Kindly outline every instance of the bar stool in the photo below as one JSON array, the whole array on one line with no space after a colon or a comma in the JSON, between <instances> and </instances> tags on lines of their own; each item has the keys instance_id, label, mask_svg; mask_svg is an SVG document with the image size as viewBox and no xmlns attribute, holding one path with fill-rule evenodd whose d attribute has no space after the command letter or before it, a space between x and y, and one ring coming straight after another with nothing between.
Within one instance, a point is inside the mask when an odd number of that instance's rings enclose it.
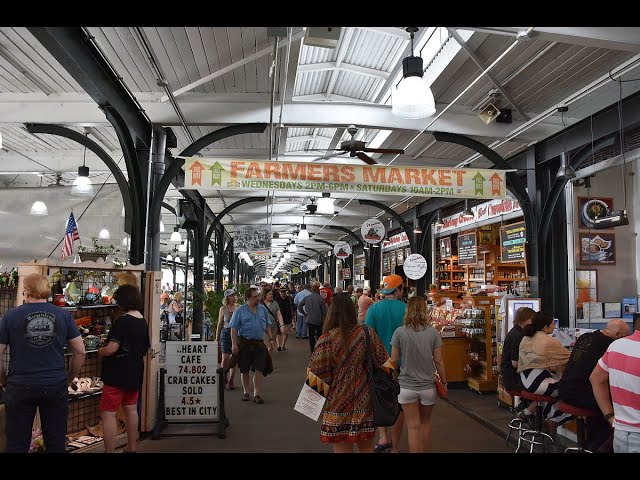
<instances>
[{"instance_id":1,"label":"bar stool","mask_svg":"<svg viewBox=\"0 0 640 480\"><path fill-rule=\"evenodd\" d=\"M548 450L544 439L548 439L552 446L554 445L554 439L548 434L543 432L543 403L555 403L559 400L555 397L534 394L522 389L521 395L522 397L531 401L535 401L537 405L535 416L535 430L526 430L520 434L520 439L522 442L530 444L530 453L533 453L534 445L541 445L544 451ZM519 445L515 452L518 453Z\"/></svg>"},{"instance_id":2,"label":"bar stool","mask_svg":"<svg viewBox=\"0 0 640 480\"><path fill-rule=\"evenodd\" d=\"M521 445L522 438L521 435L524 431L528 430L528 428L522 426L523 420L520 416L516 415L516 417L511 420L508 425L509 430L506 439L506 445L508 446L511 435L515 431L518 438L518 442L517 446L516 451L517 452ZM522 396L521 390L505 390L509 395L514 398L518 396Z\"/></svg>"},{"instance_id":3,"label":"bar stool","mask_svg":"<svg viewBox=\"0 0 640 480\"><path fill-rule=\"evenodd\" d=\"M577 453L594 453L584 448L586 441L585 423L586 417L596 417L601 415L601 411L578 407L562 401L558 402L558 410L572 415L576 417L577 433L577 447L569 447L565 449L565 453L573 451Z\"/></svg>"}]
</instances>

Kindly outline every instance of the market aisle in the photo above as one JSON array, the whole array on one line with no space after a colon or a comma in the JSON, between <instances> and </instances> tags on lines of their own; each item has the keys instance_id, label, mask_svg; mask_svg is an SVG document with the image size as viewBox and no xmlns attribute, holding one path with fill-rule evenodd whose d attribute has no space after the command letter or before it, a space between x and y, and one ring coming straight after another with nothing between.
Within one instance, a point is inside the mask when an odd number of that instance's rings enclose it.
<instances>
[{"instance_id":1,"label":"market aisle","mask_svg":"<svg viewBox=\"0 0 640 480\"><path fill-rule=\"evenodd\" d=\"M158 440L144 439L138 444L138 452L145 453L242 453L264 452L293 453L328 453L332 451L331 446L320 444L319 424L294 411L293 406L301 388L309 358L309 345L307 340L299 340L291 335L286 352L274 351L274 373L265 379L263 391L264 405L240 401L241 387L224 393L230 423L225 440L212 436L196 436L164 437ZM476 421L445 402L439 402L434 411L432 453L494 452L512 452L513 449L505 447L504 439L489 430ZM192 432L211 431L216 425L182 427L171 425L170 432L187 431ZM406 432L400 446L401 451L407 451Z\"/></svg>"}]
</instances>

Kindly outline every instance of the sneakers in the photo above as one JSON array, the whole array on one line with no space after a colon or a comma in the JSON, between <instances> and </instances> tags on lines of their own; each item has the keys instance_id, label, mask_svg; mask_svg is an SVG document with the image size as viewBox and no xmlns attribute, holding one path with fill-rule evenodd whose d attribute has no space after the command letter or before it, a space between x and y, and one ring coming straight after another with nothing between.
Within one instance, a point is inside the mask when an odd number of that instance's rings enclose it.
<instances>
[{"instance_id":1,"label":"sneakers","mask_svg":"<svg viewBox=\"0 0 640 480\"><path fill-rule=\"evenodd\" d=\"M374 452L382 452L388 449L392 449L392 445L389 441L388 443L380 444L376 444L374 448Z\"/></svg>"},{"instance_id":2,"label":"sneakers","mask_svg":"<svg viewBox=\"0 0 640 480\"><path fill-rule=\"evenodd\" d=\"M250 395L247 393L243 393L242 398L241 396L241 401L250 401Z\"/></svg>"},{"instance_id":3,"label":"sneakers","mask_svg":"<svg viewBox=\"0 0 640 480\"><path fill-rule=\"evenodd\" d=\"M259 404L263 404L264 402L264 401L260 395L255 395L254 398L254 402Z\"/></svg>"}]
</instances>

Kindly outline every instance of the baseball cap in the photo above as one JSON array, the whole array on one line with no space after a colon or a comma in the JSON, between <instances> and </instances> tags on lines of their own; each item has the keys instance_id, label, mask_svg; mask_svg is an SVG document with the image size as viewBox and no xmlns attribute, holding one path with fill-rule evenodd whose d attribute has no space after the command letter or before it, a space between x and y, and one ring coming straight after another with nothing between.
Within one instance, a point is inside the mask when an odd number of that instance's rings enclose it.
<instances>
[{"instance_id":1,"label":"baseball cap","mask_svg":"<svg viewBox=\"0 0 640 480\"><path fill-rule=\"evenodd\" d=\"M288 287L282 286L278 289L281 291L287 291L290 289L286 288Z\"/></svg>"},{"instance_id":2,"label":"baseball cap","mask_svg":"<svg viewBox=\"0 0 640 480\"><path fill-rule=\"evenodd\" d=\"M236 294L236 290L232 288L230 289L225 290L224 295L225 298Z\"/></svg>"},{"instance_id":3,"label":"baseball cap","mask_svg":"<svg viewBox=\"0 0 640 480\"><path fill-rule=\"evenodd\" d=\"M403 284L403 278L396 274L392 274L384 277L382 284L383 288L379 292L383 294L388 294L393 293L395 289Z\"/></svg>"}]
</instances>

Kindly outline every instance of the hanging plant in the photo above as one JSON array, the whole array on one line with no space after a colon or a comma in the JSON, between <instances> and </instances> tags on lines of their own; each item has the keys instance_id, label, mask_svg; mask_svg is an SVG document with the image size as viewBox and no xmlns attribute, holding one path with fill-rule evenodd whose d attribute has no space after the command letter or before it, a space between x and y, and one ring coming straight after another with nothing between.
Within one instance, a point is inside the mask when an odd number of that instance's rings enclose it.
<instances>
[{"instance_id":1,"label":"hanging plant","mask_svg":"<svg viewBox=\"0 0 640 480\"><path fill-rule=\"evenodd\" d=\"M14 267L11 271L2 273L0 273L0 288L17 288L18 282L18 273L17 268Z\"/></svg>"}]
</instances>

